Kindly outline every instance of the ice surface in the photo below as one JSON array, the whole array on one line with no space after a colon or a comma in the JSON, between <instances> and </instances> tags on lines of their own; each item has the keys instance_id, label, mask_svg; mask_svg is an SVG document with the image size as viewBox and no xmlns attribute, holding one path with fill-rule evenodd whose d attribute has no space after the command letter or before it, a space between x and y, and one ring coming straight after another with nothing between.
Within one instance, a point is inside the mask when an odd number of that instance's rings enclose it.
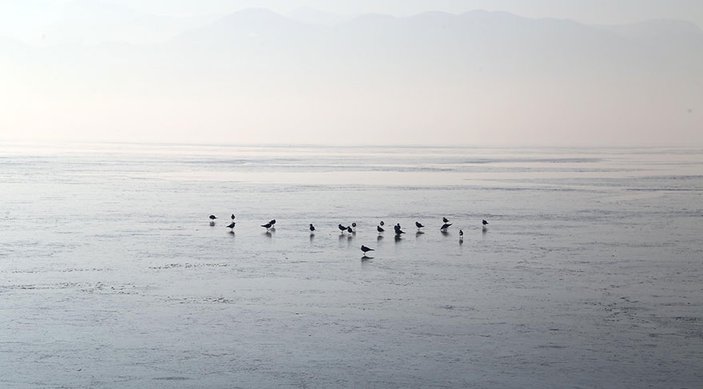
<instances>
[{"instance_id":1,"label":"ice surface","mask_svg":"<svg viewBox=\"0 0 703 389\"><path fill-rule=\"evenodd\" d=\"M114 145L30 146L5 143L0 148L0 387L190 387L366 387L373 388L440 387L702 387L703 377L703 151L695 149L558 149L245 147L222 146ZM340 234L336 224L358 223L356 234ZM269 235L258 225L275 217L277 230ZM391 226L398 221L407 233L399 240L394 239ZM438 231L444 215L454 223L445 236ZM375 248L372 259L362 260L361 244ZM238 215L234 235L226 227L231 213ZM375 228L382 219L387 231L380 237ZM424 234L416 234L415 220L425 224ZM207 217L213 212L220 217L212 228ZM479 222L485 217L491 223L484 232ZM317 225L315 236L309 235L308 223Z\"/></svg>"}]
</instances>

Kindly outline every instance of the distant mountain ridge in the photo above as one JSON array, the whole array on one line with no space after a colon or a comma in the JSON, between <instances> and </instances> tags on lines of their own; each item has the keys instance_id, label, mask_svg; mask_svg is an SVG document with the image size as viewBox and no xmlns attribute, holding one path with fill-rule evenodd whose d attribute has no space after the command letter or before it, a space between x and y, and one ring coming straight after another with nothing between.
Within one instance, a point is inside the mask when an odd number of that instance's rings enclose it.
<instances>
[{"instance_id":1,"label":"distant mountain ridge","mask_svg":"<svg viewBox=\"0 0 703 389\"><path fill-rule=\"evenodd\" d=\"M566 144L594 139L628 145L631 131L637 131L637 140L669 136L681 143L693 138L703 143L699 115L703 110L703 31L687 22L655 21L616 26L589 25L568 20L527 18L504 12L472 11L460 14L429 12L403 17L369 14L334 22L309 23L264 9L246 9L188 29L161 41L141 44L96 42L77 42L37 48L0 38L0 82L8 89L0 118L0 128L37 126L39 132L60 124L66 128L121 133L140 139L154 127L175 129L168 134L180 141L199 140L233 141L227 137L246 132L254 143L274 137L279 142L319 144L374 139L395 144L413 133L412 143L507 142L518 129L525 138L539 144ZM96 116L87 121L86 112Z\"/></svg>"}]
</instances>

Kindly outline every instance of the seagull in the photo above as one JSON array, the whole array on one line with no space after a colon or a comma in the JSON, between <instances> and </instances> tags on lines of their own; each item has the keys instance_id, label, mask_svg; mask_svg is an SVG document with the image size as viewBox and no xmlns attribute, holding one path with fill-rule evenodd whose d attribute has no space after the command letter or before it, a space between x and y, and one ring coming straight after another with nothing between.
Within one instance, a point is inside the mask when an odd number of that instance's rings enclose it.
<instances>
[{"instance_id":1,"label":"seagull","mask_svg":"<svg viewBox=\"0 0 703 389\"><path fill-rule=\"evenodd\" d=\"M232 222L226 227L229 228L233 231L234 228L236 223L234 222Z\"/></svg>"},{"instance_id":2,"label":"seagull","mask_svg":"<svg viewBox=\"0 0 703 389\"><path fill-rule=\"evenodd\" d=\"M445 217L443 217L443 221L444 223L448 223L450 221Z\"/></svg>"},{"instance_id":3,"label":"seagull","mask_svg":"<svg viewBox=\"0 0 703 389\"><path fill-rule=\"evenodd\" d=\"M415 223L416 227L419 229L424 227L424 225L420 224L422 223L416 222Z\"/></svg>"},{"instance_id":4,"label":"seagull","mask_svg":"<svg viewBox=\"0 0 703 389\"><path fill-rule=\"evenodd\" d=\"M381 233L385 231L384 228L380 227L382 226L377 226L377 230L380 234Z\"/></svg>"},{"instance_id":5,"label":"seagull","mask_svg":"<svg viewBox=\"0 0 703 389\"><path fill-rule=\"evenodd\" d=\"M210 215L209 218L209 219L213 221L218 218L214 215Z\"/></svg>"},{"instance_id":6,"label":"seagull","mask_svg":"<svg viewBox=\"0 0 703 389\"><path fill-rule=\"evenodd\" d=\"M440 229L441 231L445 231L452 225L451 223L447 223L445 222Z\"/></svg>"},{"instance_id":7,"label":"seagull","mask_svg":"<svg viewBox=\"0 0 703 389\"><path fill-rule=\"evenodd\" d=\"M338 224L338 228L342 233L346 231L347 229L348 228L340 224Z\"/></svg>"},{"instance_id":8,"label":"seagull","mask_svg":"<svg viewBox=\"0 0 703 389\"><path fill-rule=\"evenodd\" d=\"M370 251L375 251L375 250L364 245L361 246L361 251L365 254Z\"/></svg>"},{"instance_id":9,"label":"seagull","mask_svg":"<svg viewBox=\"0 0 703 389\"><path fill-rule=\"evenodd\" d=\"M314 232L316 230L313 224L310 224L309 227L310 232Z\"/></svg>"},{"instance_id":10,"label":"seagull","mask_svg":"<svg viewBox=\"0 0 703 389\"><path fill-rule=\"evenodd\" d=\"M267 223L260 226L263 227L267 229L268 230L272 228L273 227L273 223L269 222L270 223Z\"/></svg>"},{"instance_id":11,"label":"seagull","mask_svg":"<svg viewBox=\"0 0 703 389\"><path fill-rule=\"evenodd\" d=\"M489 224L485 219L483 220L482 221L482 225L485 226Z\"/></svg>"}]
</instances>

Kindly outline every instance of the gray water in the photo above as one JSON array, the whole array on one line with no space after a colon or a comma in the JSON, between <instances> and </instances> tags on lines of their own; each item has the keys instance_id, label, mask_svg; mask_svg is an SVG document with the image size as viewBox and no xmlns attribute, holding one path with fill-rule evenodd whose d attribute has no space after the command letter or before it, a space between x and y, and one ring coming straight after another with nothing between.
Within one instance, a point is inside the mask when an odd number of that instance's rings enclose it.
<instances>
[{"instance_id":1,"label":"gray water","mask_svg":"<svg viewBox=\"0 0 703 389\"><path fill-rule=\"evenodd\" d=\"M0 388L102 388L359 387L366 388L453 387L518 388L609 387L702 387L703 383L703 155L700 149L560 149L251 147L100 144L44 145L0 144ZM374 228L381 219L389 227L398 221L407 233L398 241L388 229L380 236ZM358 223L356 234L340 234L336 225ZM268 235L259 224L277 218L276 231ZM442 216L454 222L446 235L439 232ZM238 216L234 235L226 228L231 212ZM361 244L375 248L371 258L362 259ZM425 223L424 234L418 234L413 222ZM207 217L211 212L220 217L212 227ZM318 226L314 237L306 229L310 222Z\"/></svg>"}]
</instances>

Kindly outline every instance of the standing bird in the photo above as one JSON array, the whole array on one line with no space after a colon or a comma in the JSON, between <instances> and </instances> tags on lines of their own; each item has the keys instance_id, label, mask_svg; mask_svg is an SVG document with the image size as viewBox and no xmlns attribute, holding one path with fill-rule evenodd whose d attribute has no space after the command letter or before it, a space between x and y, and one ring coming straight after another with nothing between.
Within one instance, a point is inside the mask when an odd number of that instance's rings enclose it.
<instances>
[{"instance_id":1,"label":"standing bird","mask_svg":"<svg viewBox=\"0 0 703 389\"><path fill-rule=\"evenodd\" d=\"M420 223L416 221L415 224L418 229L420 229L424 227L425 226Z\"/></svg>"},{"instance_id":2,"label":"standing bird","mask_svg":"<svg viewBox=\"0 0 703 389\"><path fill-rule=\"evenodd\" d=\"M450 221L445 217L443 217L443 221L444 223L448 223Z\"/></svg>"},{"instance_id":3,"label":"standing bird","mask_svg":"<svg viewBox=\"0 0 703 389\"><path fill-rule=\"evenodd\" d=\"M396 235L400 235L405 233L404 230L403 232L399 223L398 223L394 226L394 230Z\"/></svg>"},{"instance_id":4,"label":"standing bird","mask_svg":"<svg viewBox=\"0 0 703 389\"><path fill-rule=\"evenodd\" d=\"M377 230L380 234L381 233L385 231L384 228L380 227L382 226L377 226Z\"/></svg>"},{"instance_id":5,"label":"standing bird","mask_svg":"<svg viewBox=\"0 0 703 389\"><path fill-rule=\"evenodd\" d=\"M231 229L231 231L232 233L235 226L236 223L234 222L232 222L226 227Z\"/></svg>"},{"instance_id":6,"label":"standing bird","mask_svg":"<svg viewBox=\"0 0 703 389\"><path fill-rule=\"evenodd\" d=\"M485 226L489 224L484 218L482 221L482 225Z\"/></svg>"},{"instance_id":7,"label":"standing bird","mask_svg":"<svg viewBox=\"0 0 703 389\"><path fill-rule=\"evenodd\" d=\"M440 229L440 231L446 232L447 229L452 225L451 223L447 223L445 222Z\"/></svg>"},{"instance_id":8,"label":"standing bird","mask_svg":"<svg viewBox=\"0 0 703 389\"><path fill-rule=\"evenodd\" d=\"M375 251L375 250L364 245L362 245L361 247L361 251L365 254L364 255L370 251Z\"/></svg>"},{"instance_id":9,"label":"standing bird","mask_svg":"<svg viewBox=\"0 0 703 389\"><path fill-rule=\"evenodd\" d=\"M314 232L316 229L313 224L309 224L309 228L310 232Z\"/></svg>"},{"instance_id":10,"label":"standing bird","mask_svg":"<svg viewBox=\"0 0 703 389\"><path fill-rule=\"evenodd\" d=\"M268 230L269 230L273 227L273 223L269 222L270 223L267 223L260 226L263 227L267 229Z\"/></svg>"}]
</instances>

